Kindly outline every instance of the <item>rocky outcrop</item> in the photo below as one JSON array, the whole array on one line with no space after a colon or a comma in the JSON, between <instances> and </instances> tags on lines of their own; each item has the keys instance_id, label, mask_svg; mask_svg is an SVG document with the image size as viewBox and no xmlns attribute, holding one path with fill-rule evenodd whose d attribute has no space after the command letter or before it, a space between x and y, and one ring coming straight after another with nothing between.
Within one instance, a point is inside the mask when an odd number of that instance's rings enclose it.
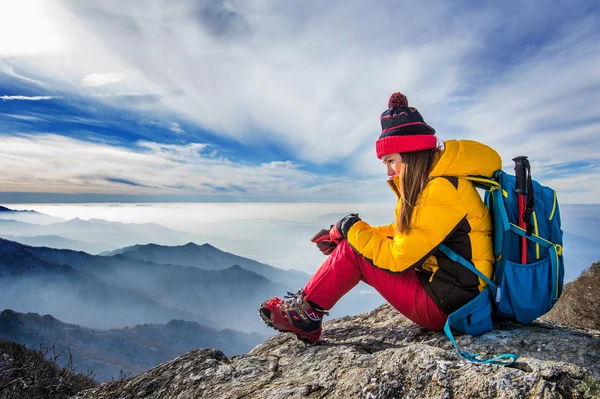
<instances>
[{"instance_id":1,"label":"rocky outcrop","mask_svg":"<svg viewBox=\"0 0 600 399\"><path fill-rule=\"evenodd\" d=\"M443 332L428 331L410 322L388 305L384 305L369 313L328 321L324 326L323 341L314 346L303 344L290 334L278 334L255 348L247 355L227 357L215 350L197 349L133 378L106 383L97 388L81 392L76 399L129 398L406 398L426 397L431 398L596 398L600 397L600 331L571 329L540 321L528 326L506 323L500 324L497 329L478 337L462 335L456 337L461 349L486 356L508 352L519 354L519 360L512 366L480 365L461 360Z\"/></svg>"},{"instance_id":2,"label":"rocky outcrop","mask_svg":"<svg viewBox=\"0 0 600 399\"><path fill-rule=\"evenodd\" d=\"M576 280L565 285L562 296L550 312L541 318L544 320L553 321L565 325L600 330L600 262L596 262L588 269L581 274Z\"/></svg>"}]
</instances>

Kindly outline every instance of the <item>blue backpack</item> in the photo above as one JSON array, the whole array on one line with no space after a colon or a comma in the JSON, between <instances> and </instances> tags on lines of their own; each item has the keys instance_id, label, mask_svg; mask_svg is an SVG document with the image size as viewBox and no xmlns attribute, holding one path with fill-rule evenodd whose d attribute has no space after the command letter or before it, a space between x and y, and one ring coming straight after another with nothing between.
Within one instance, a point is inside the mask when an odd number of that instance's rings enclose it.
<instances>
[{"instance_id":1,"label":"blue backpack","mask_svg":"<svg viewBox=\"0 0 600 399\"><path fill-rule=\"evenodd\" d=\"M492 320L512 320L525 324L529 323L550 310L562 294L564 277L563 244L559 207L555 191L532 180L529 163L526 157L516 157L515 177L499 170L490 178L471 176L465 177L477 186L485 190L485 202L493 219L493 236L496 261L491 281L468 261L443 244L439 248L446 256L468 268L489 284L474 300L449 315L444 330L461 357L474 362L509 365L516 361L517 355L505 354L486 360L478 359L479 355L460 351L453 337L450 326L461 332L476 336L493 329Z\"/></svg>"}]
</instances>

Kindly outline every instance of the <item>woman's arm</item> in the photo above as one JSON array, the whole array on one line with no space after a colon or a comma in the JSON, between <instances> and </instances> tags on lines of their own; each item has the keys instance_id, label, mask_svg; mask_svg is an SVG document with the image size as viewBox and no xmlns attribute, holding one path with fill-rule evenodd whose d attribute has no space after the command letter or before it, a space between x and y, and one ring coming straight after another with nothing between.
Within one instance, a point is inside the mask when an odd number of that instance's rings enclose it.
<instances>
[{"instance_id":1,"label":"woman's arm","mask_svg":"<svg viewBox=\"0 0 600 399\"><path fill-rule=\"evenodd\" d=\"M462 199L455 188L447 179L437 178L428 183L421 195L419 202L412 215L411 230L409 234L393 233L394 239L388 238L389 230L375 228L363 221L358 221L348 230L347 237L349 244L376 267L393 272L401 272L421 264L436 251L438 247L454 230L467 215L466 208Z\"/></svg>"},{"instance_id":2,"label":"woman's arm","mask_svg":"<svg viewBox=\"0 0 600 399\"><path fill-rule=\"evenodd\" d=\"M376 231L382 234L387 237L393 237L395 233L395 222L388 225L385 225L372 227L374 231Z\"/></svg>"}]
</instances>

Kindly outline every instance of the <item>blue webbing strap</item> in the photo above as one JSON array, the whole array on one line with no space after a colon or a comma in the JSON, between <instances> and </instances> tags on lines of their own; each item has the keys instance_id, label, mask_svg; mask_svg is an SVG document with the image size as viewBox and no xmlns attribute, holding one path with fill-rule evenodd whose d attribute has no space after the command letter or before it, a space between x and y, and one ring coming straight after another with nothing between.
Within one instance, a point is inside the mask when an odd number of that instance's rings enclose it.
<instances>
[{"instance_id":1,"label":"blue webbing strap","mask_svg":"<svg viewBox=\"0 0 600 399\"><path fill-rule=\"evenodd\" d=\"M459 263L477 275L487 283L491 288L493 293L496 293L497 287L491 280L480 271L474 267L474 266L461 256L451 249L444 244L440 244L439 249L450 259L455 262Z\"/></svg>"},{"instance_id":2,"label":"blue webbing strap","mask_svg":"<svg viewBox=\"0 0 600 399\"><path fill-rule=\"evenodd\" d=\"M483 360L477 358L481 354L470 353L460 350L457 345L451 331L449 319L448 319L444 327L444 331L458 353L460 357L472 362L483 364L494 364L507 366L512 364L516 361L518 357L517 355L508 353L500 355L490 359Z\"/></svg>"},{"instance_id":3,"label":"blue webbing strap","mask_svg":"<svg viewBox=\"0 0 600 399\"><path fill-rule=\"evenodd\" d=\"M525 230L512 223L510 223L510 230L515 233L532 241L546 248L553 246L553 243L538 236L533 234L529 235L527 235Z\"/></svg>"},{"instance_id":4,"label":"blue webbing strap","mask_svg":"<svg viewBox=\"0 0 600 399\"><path fill-rule=\"evenodd\" d=\"M472 362L484 364L512 365L517 359L517 355L507 353L495 357L491 359L483 360L477 358L481 354L472 354L459 349L452 334L450 326L450 318L448 318L444 327L444 331L461 357ZM457 262L464 266L488 283L493 292L497 293L497 286L485 275L462 257L442 243L438 248L453 261Z\"/></svg>"}]
</instances>

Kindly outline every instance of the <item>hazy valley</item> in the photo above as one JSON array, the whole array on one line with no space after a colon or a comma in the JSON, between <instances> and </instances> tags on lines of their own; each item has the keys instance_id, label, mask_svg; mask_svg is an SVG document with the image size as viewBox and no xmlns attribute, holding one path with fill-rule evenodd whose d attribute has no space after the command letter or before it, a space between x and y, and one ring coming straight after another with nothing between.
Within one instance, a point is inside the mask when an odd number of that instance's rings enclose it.
<instances>
[{"instance_id":1,"label":"hazy valley","mask_svg":"<svg viewBox=\"0 0 600 399\"><path fill-rule=\"evenodd\" d=\"M0 307L4 310L0 318L0 337L35 348L41 346L55 346L57 350L72 353L74 366L82 372L92 371L98 382L120 377L121 373L135 374L198 347L216 348L228 354L243 354L275 333L264 325L256 313L260 303L272 296L280 296L303 287L311 276L306 272L290 269L286 270L223 251L207 243L201 245L191 242L181 245L171 245L148 243L125 246L95 255L79 250L51 248L53 243L76 247L93 243L140 242L152 241L169 243L190 238L193 234L174 231L155 224L131 224L77 219L56 222L52 217L34 212L13 212L4 207L0 221L0 234L11 232L10 238L25 241L36 246L0 238ZM362 289L354 291L340 302L333 313L334 317L368 311L383 303L383 299ZM11 214L17 219L25 217L27 221L8 219ZM38 214L39 224L34 223ZM168 240L161 240L166 233Z\"/></svg>"}]
</instances>

